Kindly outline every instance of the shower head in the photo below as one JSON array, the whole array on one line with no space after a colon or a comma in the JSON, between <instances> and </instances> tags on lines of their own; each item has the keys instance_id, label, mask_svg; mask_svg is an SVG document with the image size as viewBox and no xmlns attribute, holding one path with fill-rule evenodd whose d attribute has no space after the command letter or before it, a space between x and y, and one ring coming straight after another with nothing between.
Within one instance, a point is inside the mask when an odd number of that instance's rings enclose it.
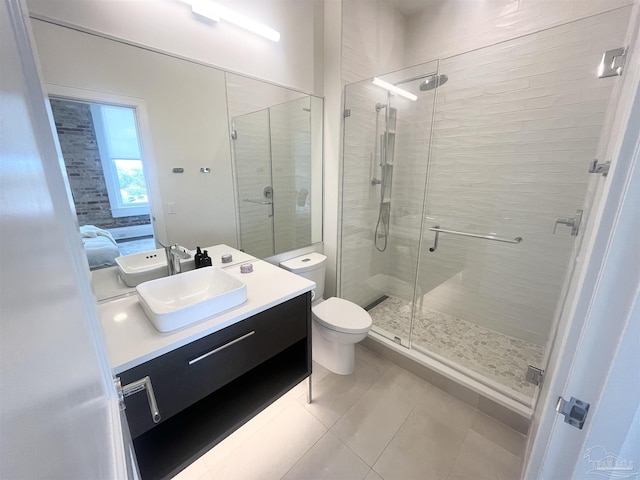
<instances>
[{"instance_id":1,"label":"shower head","mask_svg":"<svg viewBox=\"0 0 640 480\"><path fill-rule=\"evenodd\" d=\"M442 85L447 82L448 76L444 74L440 75L435 74L426 78L420 85L419 89L422 91L429 91L434 89Z\"/></svg>"}]
</instances>

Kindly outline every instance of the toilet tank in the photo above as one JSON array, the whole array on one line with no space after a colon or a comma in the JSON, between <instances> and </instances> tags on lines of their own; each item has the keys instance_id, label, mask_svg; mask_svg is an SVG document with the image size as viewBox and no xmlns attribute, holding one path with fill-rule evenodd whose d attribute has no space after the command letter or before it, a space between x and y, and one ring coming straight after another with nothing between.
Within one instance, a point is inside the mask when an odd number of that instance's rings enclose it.
<instances>
[{"instance_id":1,"label":"toilet tank","mask_svg":"<svg viewBox=\"0 0 640 480\"><path fill-rule=\"evenodd\" d=\"M316 283L316 287L314 291L316 300L323 298L325 277L325 270L326 256L314 252L287 260L280 263L281 267L292 272L308 279Z\"/></svg>"}]
</instances>

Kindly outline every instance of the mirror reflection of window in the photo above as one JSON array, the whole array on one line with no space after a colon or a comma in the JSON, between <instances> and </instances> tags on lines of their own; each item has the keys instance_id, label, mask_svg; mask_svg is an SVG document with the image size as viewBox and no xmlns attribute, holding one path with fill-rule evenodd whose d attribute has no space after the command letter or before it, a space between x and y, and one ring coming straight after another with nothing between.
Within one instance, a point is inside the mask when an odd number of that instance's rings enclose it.
<instances>
[{"instance_id":1,"label":"mirror reflection of window","mask_svg":"<svg viewBox=\"0 0 640 480\"><path fill-rule=\"evenodd\" d=\"M134 108L107 105L91 104L91 110L104 173L113 217L119 217L149 214L149 204L142 157L136 126L135 113Z\"/></svg>"},{"instance_id":2,"label":"mirror reflection of window","mask_svg":"<svg viewBox=\"0 0 640 480\"><path fill-rule=\"evenodd\" d=\"M135 108L53 97L50 102L82 237L90 268L95 269L114 265L117 256L155 249L154 233L150 218L150 202L147 183L145 178L143 150L137 125Z\"/></svg>"}]
</instances>

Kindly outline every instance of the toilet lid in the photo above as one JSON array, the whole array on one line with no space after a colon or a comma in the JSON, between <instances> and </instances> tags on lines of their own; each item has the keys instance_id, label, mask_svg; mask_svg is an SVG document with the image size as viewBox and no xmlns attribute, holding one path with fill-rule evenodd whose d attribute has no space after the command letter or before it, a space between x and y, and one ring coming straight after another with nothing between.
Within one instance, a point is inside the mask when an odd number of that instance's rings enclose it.
<instances>
[{"instance_id":1,"label":"toilet lid","mask_svg":"<svg viewBox=\"0 0 640 480\"><path fill-rule=\"evenodd\" d=\"M331 297L313 308L312 311L316 321L323 326L332 330L345 333L364 333L368 332L372 325L372 320L370 316L364 309L352 302L347 300L335 297Z\"/></svg>"}]
</instances>

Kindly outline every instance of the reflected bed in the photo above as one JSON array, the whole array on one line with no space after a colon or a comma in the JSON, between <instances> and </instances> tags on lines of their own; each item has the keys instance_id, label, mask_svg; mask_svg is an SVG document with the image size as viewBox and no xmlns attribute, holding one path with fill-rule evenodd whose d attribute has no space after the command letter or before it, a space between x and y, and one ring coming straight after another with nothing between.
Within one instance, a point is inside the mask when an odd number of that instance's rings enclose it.
<instances>
[{"instance_id":1,"label":"reflected bed","mask_svg":"<svg viewBox=\"0 0 640 480\"><path fill-rule=\"evenodd\" d=\"M115 258L120 255L117 244L112 235L107 230L101 229L93 225L85 225L80 227L83 242L89 265L91 269L115 265Z\"/></svg>"}]
</instances>

